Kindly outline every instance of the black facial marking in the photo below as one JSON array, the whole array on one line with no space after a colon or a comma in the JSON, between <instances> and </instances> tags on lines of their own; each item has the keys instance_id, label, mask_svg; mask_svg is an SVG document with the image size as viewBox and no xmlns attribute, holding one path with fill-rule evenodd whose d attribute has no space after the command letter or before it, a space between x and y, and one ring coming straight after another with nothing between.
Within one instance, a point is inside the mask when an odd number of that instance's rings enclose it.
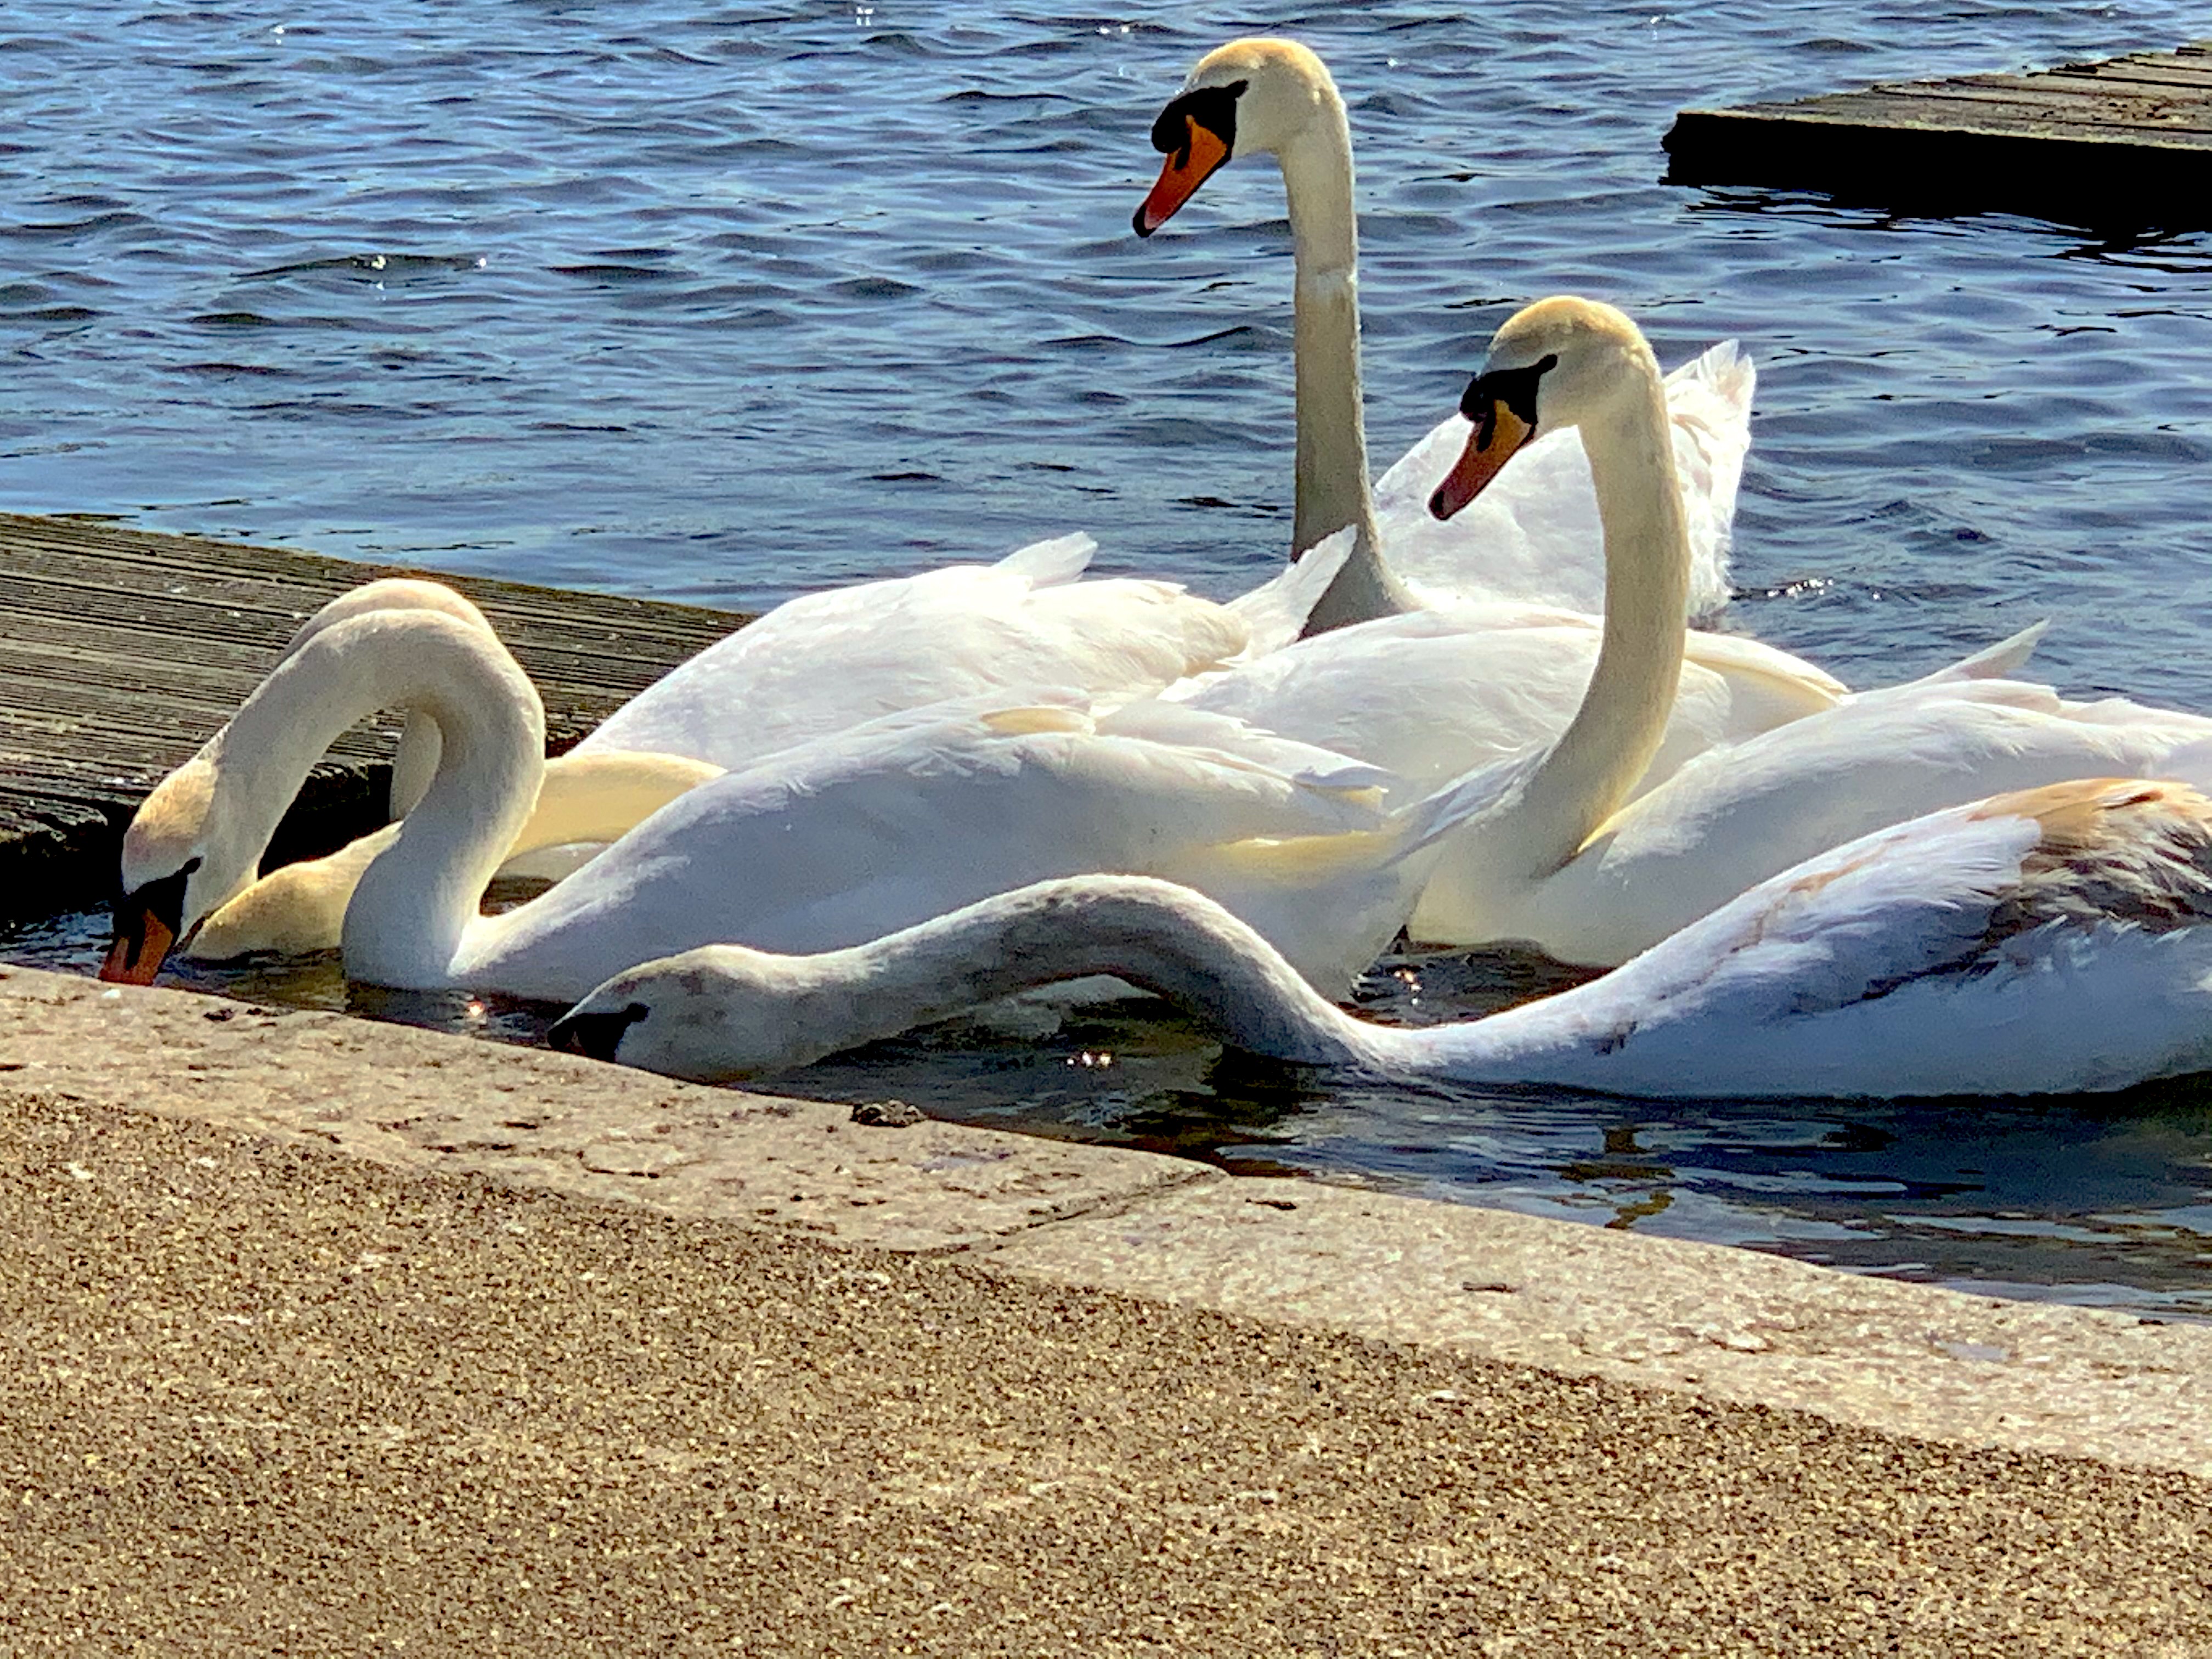
<instances>
[{"instance_id":1,"label":"black facial marking","mask_svg":"<svg viewBox=\"0 0 2212 1659\"><path fill-rule=\"evenodd\" d=\"M1225 86L1198 88L1176 97L1164 107L1154 123L1150 140L1157 152L1173 157L1177 167L1188 164L1188 128L1186 117L1213 133L1233 154L1237 112L1237 100L1249 83L1241 80Z\"/></svg>"},{"instance_id":2,"label":"black facial marking","mask_svg":"<svg viewBox=\"0 0 2212 1659\"><path fill-rule=\"evenodd\" d=\"M160 921L173 937L182 933L182 910L190 877L201 867L202 860L196 855L169 876L144 883L134 891L118 896L112 904L113 938L128 942L128 960L134 968L147 948L147 924L149 918Z\"/></svg>"},{"instance_id":3,"label":"black facial marking","mask_svg":"<svg viewBox=\"0 0 2212 1659\"><path fill-rule=\"evenodd\" d=\"M1492 370L1476 375L1470 382L1459 406L1462 416L1477 425L1477 450L1487 450L1494 434L1496 407L1502 403L1529 428L1532 434L1535 427L1538 390L1542 375L1557 365L1557 355L1548 354L1536 362L1521 368Z\"/></svg>"},{"instance_id":4,"label":"black facial marking","mask_svg":"<svg viewBox=\"0 0 2212 1659\"><path fill-rule=\"evenodd\" d=\"M646 1019L650 1011L642 1003L632 1002L615 1012L572 1012L561 1018L550 1028L547 1035L550 1046L609 1062L615 1061L622 1038L630 1025Z\"/></svg>"}]
</instances>

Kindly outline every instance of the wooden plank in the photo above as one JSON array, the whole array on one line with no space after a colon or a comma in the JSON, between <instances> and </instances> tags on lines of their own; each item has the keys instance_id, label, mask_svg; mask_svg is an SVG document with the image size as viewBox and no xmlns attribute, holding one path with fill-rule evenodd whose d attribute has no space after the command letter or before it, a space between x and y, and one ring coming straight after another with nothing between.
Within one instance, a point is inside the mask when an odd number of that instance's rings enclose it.
<instances>
[{"instance_id":1,"label":"wooden plank","mask_svg":"<svg viewBox=\"0 0 2212 1659\"><path fill-rule=\"evenodd\" d=\"M1856 94L1824 101L1819 106L1756 113L1763 119L1785 125L1844 123L1874 131L1887 127L2002 138L2043 139L2131 149L2180 149L2212 148L2212 124L2198 131L2167 127L2116 131L2112 125L2047 100L2014 100L1997 95L1948 94L1930 88L1923 95Z\"/></svg>"},{"instance_id":2,"label":"wooden plank","mask_svg":"<svg viewBox=\"0 0 2212 1659\"><path fill-rule=\"evenodd\" d=\"M1665 139L1670 183L1758 184L1811 189L1923 213L2010 210L2104 228L2193 228L2212 223L2212 49L2193 41L2167 53L2146 52L2022 74L1997 72L1880 86L1788 103L1680 111Z\"/></svg>"},{"instance_id":3,"label":"wooden plank","mask_svg":"<svg viewBox=\"0 0 2212 1659\"><path fill-rule=\"evenodd\" d=\"M1832 94L1796 104L1751 106L1727 113L1750 114L1782 120L1851 118L1879 125L1883 119L1917 119L1979 131L1990 124L2027 122L2064 130L2071 136L2092 137L2124 143L2166 143L2176 133L2212 127L2212 96L2202 100L2145 97L2106 89L2093 82L2061 80L2047 88L2023 83L2016 77L1990 77L1987 80L1882 85L1862 92Z\"/></svg>"},{"instance_id":4,"label":"wooden plank","mask_svg":"<svg viewBox=\"0 0 2212 1659\"><path fill-rule=\"evenodd\" d=\"M330 598L380 575L434 575L478 603L538 687L547 708L549 748L561 751L662 673L748 620L735 613L385 565L368 565L293 550L138 532L100 520L0 514L0 924L105 902L112 891L121 832L145 790L211 735L260 679L297 626ZM380 715L346 733L312 777L270 852L272 865L328 849L379 821L396 720Z\"/></svg>"}]
</instances>

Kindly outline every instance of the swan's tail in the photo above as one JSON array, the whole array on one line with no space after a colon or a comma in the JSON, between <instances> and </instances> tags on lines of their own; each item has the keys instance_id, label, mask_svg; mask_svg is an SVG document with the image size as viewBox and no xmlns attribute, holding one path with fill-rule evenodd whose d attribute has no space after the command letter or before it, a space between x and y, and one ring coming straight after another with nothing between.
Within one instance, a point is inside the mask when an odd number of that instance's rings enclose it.
<instances>
[{"instance_id":1,"label":"swan's tail","mask_svg":"<svg viewBox=\"0 0 2212 1659\"><path fill-rule=\"evenodd\" d=\"M1092 536L1084 532L1076 532L1030 544L1012 552L996 562L994 568L1024 576L1036 586L1056 586L1073 581L1084 574L1098 546Z\"/></svg>"},{"instance_id":2,"label":"swan's tail","mask_svg":"<svg viewBox=\"0 0 2212 1659\"><path fill-rule=\"evenodd\" d=\"M2006 638L1916 680L1902 683L1905 685L1933 685L1970 680L2008 678L2024 667L2040 643L2051 623L2046 618Z\"/></svg>"},{"instance_id":3,"label":"swan's tail","mask_svg":"<svg viewBox=\"0 0 2212 1659\"><path fill-rule=\"evenodd\" d=\"M1452 832L1492 805L1517 780L1522 763L1517 758L1478 770L1397 810L1376 829L1282 839L1251 839L1202 848L1161 873L1206 892L1249 922L1323 994L1338 999L1399 933L1413 914Z\"/></svg>"}]
</instances>

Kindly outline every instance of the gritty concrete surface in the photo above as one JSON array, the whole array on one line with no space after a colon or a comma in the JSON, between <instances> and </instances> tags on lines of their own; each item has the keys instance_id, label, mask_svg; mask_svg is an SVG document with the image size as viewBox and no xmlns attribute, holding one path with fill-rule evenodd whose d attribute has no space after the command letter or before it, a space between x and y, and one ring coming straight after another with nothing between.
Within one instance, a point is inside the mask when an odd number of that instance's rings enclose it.
<instances>
[{"instance_id":1,"label":"gritty concrete surface","mask_svg":"<svg viewBox=\"0 0 2212 1659\"><path fill-rule=\"evenodd\" d=\"M865 1129L829 1109L713 1091L458 1038L12 970L0 989L0 1653L1097 1655L2212 1654L2212 1501L2197 1415L2208 1333L1855 1279L1750 1255L1295 1183L1231 1180L1168 1160L932 1125Z\"/></svg>"},{"instance_id":2,"label":"gritty concrete surface","mask_svg":"<svg viewBox=\"0 0 2212 1659\"><path fill-rule=\"evenodd\" d=\"M325 1012L269 1011L191 993L118 987L30 969L0 969L0 1080L112 1104L218 1119L314 1139L391 1164L461 1170L574 1194L912 1250L968 1245L1049 1218L1117 1203L1206 1173L1180 1160L927 1121L902 1130L856 1127L843 1107L689 1085L550 1051L519 1048Z\"/></svg>"},{"instance_id":3,"label":"gritty concrete surface","mask_svg":"<svg viewBox=\"0 0 2212 1659\"><path fill-rule=\"evenodd\" d=\"M1130 1211L1024 1234L990 1258L1001 1269L1383 1339L1443 1344L1493 1358L1804 1411L1891 1431L2178 1469L2212 1479L2212 1326L2148 1322L2130 1314L1969 1296L1834 1271L1743 1250L1284 1180L1243 1179L1179 1191Z\"/></svg>"},{"instance_id":4,"label":"gritty concrete surface","mask_svg":"<svg viewBox=\"0 0 2212 1659\"><path fill-rule=\"evenodd\" d=\"M2187 1476L1914 1440L1776 1412L981 1272L972 1261L861 1249L370 1161L236 1127L0 1091L0 1650L12 1656L326 1654L1136 1656L2195 1655L2212 1650L2212 1488Z\"/></svg>"}]
</instances>

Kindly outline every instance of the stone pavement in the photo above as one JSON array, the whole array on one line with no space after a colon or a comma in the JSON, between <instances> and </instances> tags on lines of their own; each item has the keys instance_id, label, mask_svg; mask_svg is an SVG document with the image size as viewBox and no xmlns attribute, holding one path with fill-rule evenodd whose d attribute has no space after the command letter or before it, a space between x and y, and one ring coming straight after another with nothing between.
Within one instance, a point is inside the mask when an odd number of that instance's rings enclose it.
<instances>
[{"instance_id":1,"label":"stone pavement","mask_svg":"<svg viewBox=\"0 0 2212 1659\"><path fill-rule=\"evenodd\" d=\"M10 969L0 981L0 1648L8 1654L2212 1654L2212 1443L2201 1412L2212 1329L1957 1296L1732 1251L1301 1183L1234 1179L1171 1160L938 1124L863 1127L831 1107L693 1087L543 1052Z\"/></svg>"}]
</instances>

